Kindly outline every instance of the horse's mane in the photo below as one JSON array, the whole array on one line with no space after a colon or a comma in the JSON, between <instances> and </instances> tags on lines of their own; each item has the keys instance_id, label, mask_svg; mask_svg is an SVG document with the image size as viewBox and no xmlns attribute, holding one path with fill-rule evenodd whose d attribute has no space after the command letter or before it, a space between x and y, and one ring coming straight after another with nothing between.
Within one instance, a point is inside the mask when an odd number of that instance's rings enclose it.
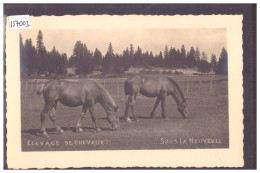
<instances>
[{"instance_id":1,"label":"horse's mane","mask_svg":"<svg viewBox=\"0 0 260 173\"><path fill-rule=\"evenodd\" d=\"M93 80L96 84L99 89L103 91L107 91L106 90L102 85L97 82L98 81Z\"/></svg>"},{"instance_id":2,"label":"horse's mane","mask_svg":"<svg viewBox=\"0 0 260 173\"><path fill-rule=\"evenodd\" d=\"M185 99L183 94L179 86L174 80L169 77L167 77L172 84L176 87L180 94L183 100Z\"/></svg>"},{"instance_id":3,"label":"horse's mane","mask_svg":"<svg viewBox=\"0 0 260 173\"><path fill-rule=\"evenodd\" d=\"M109 93L102 85L95 81L95 82L97 85L97 87L102 91L100 92L104 94L102 95L106 97L106 99L107 99L112 102L113 102L114 105L115 103L115 102L111 95Z\"/></svg>"}]
</instances>

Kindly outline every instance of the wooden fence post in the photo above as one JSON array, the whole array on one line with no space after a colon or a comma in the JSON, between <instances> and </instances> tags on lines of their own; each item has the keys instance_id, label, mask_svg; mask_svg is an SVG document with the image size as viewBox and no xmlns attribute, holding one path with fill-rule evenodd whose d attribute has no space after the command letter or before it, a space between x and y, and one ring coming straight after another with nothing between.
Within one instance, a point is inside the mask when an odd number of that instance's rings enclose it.
<instances>
[{"instance_id":1,"label":"wooden fence post","mask_svg":"<svg viewBox=\"0 0 260 173\"><path fill-rule=\"evenodd\" d=\"M27 79L25 82L25 87L27 93L27 86L28 88L27 83Z\"/></svg>"},{"instance_id":2,"label":"wooden fence post","mask_svg":"<svg viewBox=\"0 0 260 173\"><path fill-rule=\"evenodd\" d=\"M187 80L187 81L186 94L188 95L189 86L188 79Z\"/></svg>"},{"instance_id":3,"label":"wooden fence post","mask_svg":"<svg viewBox=\"0 0 260 173\"><path fill-rule=\"evenodd\" d=\"M119 92L120 87L119 89L120 85L119 87L120 83L118 81L118 94L117 92L118 96L120 91Z\"/></svg>"},{"instance_id":4,"label":"wooden fence post","mask_svg":"<svg viewBox=\"0 0 260 173\"><path fill-rule=\"evenodd\" d=\"M67 129L70 130L70 124L71 123L67 122Z\"/></svg>"},{"instance_id":5,"label":"wooden fence post","mask_svg":"<svg viewBox=\"0 0 260 173\"><path fill-rule=\"evenodd\" d=\"M33 87L33 82L31 82L31 89L33 92L34 85Z\"/></svg>"},{"instance_id":6,"label":"wooden fence post","mask_svg":"<svg viewBox=\"0 0 260 173\"><path fill-rule=\"evenodd\" d=\"M210 80L210 94L212 91L212 77Z\"/></svg>"}]
</instances>

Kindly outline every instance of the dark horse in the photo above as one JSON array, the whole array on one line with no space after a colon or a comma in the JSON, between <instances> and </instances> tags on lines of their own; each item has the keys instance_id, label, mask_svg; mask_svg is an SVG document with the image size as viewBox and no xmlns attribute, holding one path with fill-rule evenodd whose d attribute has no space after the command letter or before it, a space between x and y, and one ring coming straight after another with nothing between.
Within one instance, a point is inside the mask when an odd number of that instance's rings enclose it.
<instances>
[{"instance_id":1,"label":"dark horse","mask_svg":"<svg viewBox=\"0 0 260 173\"><path fill-rule=\"evenodd\" d=\"M94 124L94 129L98 132L102 130L96 126L96 119L94 113L94 106L96 103L100 103L104 109L107 114L107 118L113 129L116 129L118 126L119 118L117 114L118 110L118 106L105 88L98 83L93 80L70 81L66 80L52 80L45 83L45 84L38 88L38 95L44 94L43 95L45 103L44 107L40 115L41 119L41 132L43 136L48 136L44 124L46 116L50 115L49 116L53 124L55 125L57 132L63 133L63 131L60 127L55 124L55 114L57 103L59 102L66 106L72 107L81 106L82 104L82 112L78 121L76 128L76 132L82 132L83 130L81 127L81 122L84 117L88 108L90 113L92 120Z\"/></svg>"},{"instance_id":2,"label":"dark horse","mask_svg":"<svg viewBox=\"0 0 260 173\"><path fill-rule=\"evenodd\" d=\"M128 122L131 122L130 118L128 117L129 107L131 107L132 112L134 120L137 120L134 110L134 105L136 98L136 97L139 92L143 95L149 97L157 97L157 98L151 113L150 114L151 118L155 117L154 116L155 111L159 103L160 102L161 102L162 112L162 117L166 119L167 119L165 108L166 96L171 95L175 100L177 104L177 108L183 117L183 118L187 118L188 116L188 111L186 107L186 99L177 83L175 81L168 77L146 77L139 75L135 76L127 79L124 84L125 92L126 95L129 95L126 104L125 117Z\"/></svg>"}]
</instances>

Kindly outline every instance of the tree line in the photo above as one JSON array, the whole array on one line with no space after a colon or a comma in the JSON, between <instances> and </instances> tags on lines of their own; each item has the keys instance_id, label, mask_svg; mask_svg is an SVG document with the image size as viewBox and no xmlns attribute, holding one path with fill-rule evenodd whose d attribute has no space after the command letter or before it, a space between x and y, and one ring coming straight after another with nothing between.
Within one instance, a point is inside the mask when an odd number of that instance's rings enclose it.
<instances>
[{"instance_id":1,"label":"tree line","mask_svg":"<svg viewBox=\"0 0 260 173\"><path fill-rule=\"evenodd\" d=\"M173 47L168 47L166 44L164 51L160 51L157 55L150 51L142 51L141 47L134 48L133 43L120 54L114 53L112 43L109 43L107 52L104 56L97 47L93 52L87 48L87 45L79 40L75 43L72 54L68 60L66 53L61 53L54 47L50 52L46 50L43 41L43 35L40 29L38 33L36 46L33 45L31 39L26 39L24 45L21 34L20 37L20 51L21 73L22 76L30 76L40 74L45 74L66 75L68 67L75 67L77 74L89 74L95 71L100 71L106 73L123 73L131 67L142 67L149 68L153 67L172 68L196 68L200 72L207 73L213 70L218 74L227 74L227 64L228 56L227 51L223 48L218 61L215 54L211 54L210 59L204 51L200 52L199 48L192 47L187 51L183 44L180 50Z\"/></svg>"}]
</instances>

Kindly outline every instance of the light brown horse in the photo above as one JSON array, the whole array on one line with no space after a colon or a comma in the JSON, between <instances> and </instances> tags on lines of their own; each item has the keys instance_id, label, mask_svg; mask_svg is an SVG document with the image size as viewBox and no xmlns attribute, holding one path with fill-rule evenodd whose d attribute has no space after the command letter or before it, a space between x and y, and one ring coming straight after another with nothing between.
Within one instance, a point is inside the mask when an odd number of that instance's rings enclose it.
<instances>
[{"instance_id":1,"label":"light brown horse","mask_svg":"<svg viewBox=\"0 0 260 173\"><path fill-rule=\"evenodd\" d=\"M41 132L43 136L48 136L44 124L46 116L50 115L49 116L52 122L55 126L57 132L63 133L63 131L60 127L55 124L55 114L57 103L59 102L66 106L72 107L81 106L82 104L82 112L78 121L76 128L76 132L82 132L83 130L81 127L81 122L84 117L88 108L94 125L94 129L98 132L102 130L96 126L96 118L94 114L94 106L96 103L100 103L104 109L107 115L107 120L111 125L114 130L118 127L119 119L117 114L118 110L118 106L113 99L106 89L101 85L93 80L80 80L76 81L60 80L52 80L47 82L38 89L38 95L44 94L43 95L45 103L44 107L40 115L41 119Z\"/></svg>"},{"instance_id":2,"label":"light brown horse","mask_svg":"<svg viewBox=\"0 0 260 173\"><path fill-rule=\"evenodd\" d=\"M161 102L162 112L162 117L166 119L168 119L166 113L165 107L166 101L166 96L171 95L175 100L177 104L177 110L182 114L183 118L187 118L188 116L188 111L186 105L186 99L177 83L175 81L168 77L147 77L139 75L133 77L131 77L126 80L124 84L125 92L126 95L129 95L127 100L126 102L125 117L128 122L132 122L131 121L128 115L129 111L129 108L131 108L134 121L138 118L135 116L134 105L136 98L136 97L139 92L143 95L147 97L157 97L157 98L151 113L150 112L150 117L154 119L154 114L157 107L160 102Z\"/></svg>"}]
</instances>

